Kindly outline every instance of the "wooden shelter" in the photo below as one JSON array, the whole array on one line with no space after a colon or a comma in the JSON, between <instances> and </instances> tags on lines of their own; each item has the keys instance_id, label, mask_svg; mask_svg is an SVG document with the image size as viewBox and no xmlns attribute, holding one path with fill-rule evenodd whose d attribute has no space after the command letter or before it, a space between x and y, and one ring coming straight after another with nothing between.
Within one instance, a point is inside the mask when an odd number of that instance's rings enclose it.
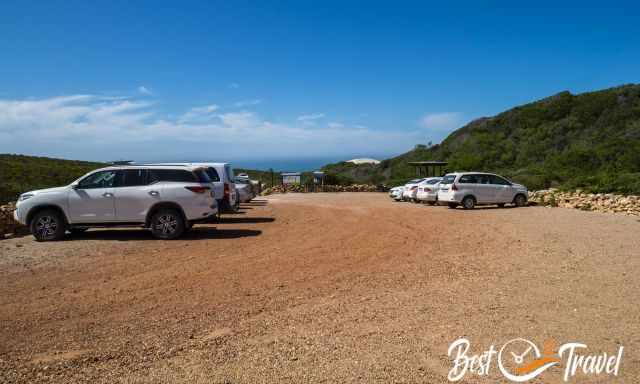
<instances>
[{"instance_id":1,"label":"wooden shelter","mask_svg":"<svg viewBox=\"0 0 640 384\"><path fill-rule=\"evenodd\" d=\"M445 167L448 165L448 162L438 161L417 161L413 162L409 162L408 164L416 168L416 177L430 177L443 176L447 171Z\"/></svg>"}]
</instances>

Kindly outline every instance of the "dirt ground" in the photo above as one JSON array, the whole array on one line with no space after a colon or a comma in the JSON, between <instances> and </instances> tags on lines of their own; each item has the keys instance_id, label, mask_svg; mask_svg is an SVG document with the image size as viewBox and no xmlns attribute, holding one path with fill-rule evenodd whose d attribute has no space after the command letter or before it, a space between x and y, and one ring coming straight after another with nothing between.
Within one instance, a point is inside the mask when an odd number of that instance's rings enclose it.
<instances>
[{"instance_id":1,"label":"dirt ground","mask_svg":"<svg viewBox=\"0 0 640 384\"><path fill-rule=\"evenodd\" d=\"M640 221L633 217L556 208L482 208L471 211L393 202L384 194L375 193L279 194L244 204L240 214L224 216L222 224L197 226L185 238L174 241L156 241L144 230L94 230L54 243L36 243L30 236L0 241L0 382L63 382L152 383L180 382L227 383L321 382L444 383L452 366L446 350L459 337L469 338L473 354L522 336L540 345L550 337L560 343L579 341L587 344L589 353L616 353L621 344L625 350L616 383L640 382ZM462 383L506 382L494 364L488 378L467 373ZM553 367L531 382L562 382L563 367ZM610 377L578 374L571 382L610 382Z\"/></svg>"}]
</instances>

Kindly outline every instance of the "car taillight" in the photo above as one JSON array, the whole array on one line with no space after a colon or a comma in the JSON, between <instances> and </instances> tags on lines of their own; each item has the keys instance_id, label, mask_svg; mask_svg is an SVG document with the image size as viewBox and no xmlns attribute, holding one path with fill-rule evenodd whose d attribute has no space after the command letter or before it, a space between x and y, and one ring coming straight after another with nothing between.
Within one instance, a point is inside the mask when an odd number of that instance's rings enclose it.
<instances>
[{"instance_id":1,"label":"car taillight","mask_svg":"<svg viewBox=\"0 0 640 384\"><path fill-rule=\"evenodd\" d=\"M206 192L206 191L210 190L210 187L204 186L186 186L185 188L195 193L201 194Z\"/></svg>"},{"instance_id":2,"label":"car taillight","mask_svg":"<svg viewBox=\"0 0 640 384\"><path fill-rule=\"evenodd\" d=\"M451 189L455 191L459 190L458 189L458 186L457 188L456 184L452 184L452 188Z\"/></svg>"},{"instance_id":3,"label":"car taillight","mask_svg":"<svg viewBox=\"0 0 640 384\"><path fill-rule=\"evenodd\" d=\"M230 196L230 185L227 183L225 183L224 186L224 196L225 198L229 198Z\"/></svg>"},{"instance_id":4,"label":"car taillight","mask_svg":"<svg viewBox=\"0 0 640 384\"><path fill-rule=\"evenodd\" d=\"M429 188L424 188L423 191L427 192L431 192L431 189Z\"/></svg>"}]
</instances>

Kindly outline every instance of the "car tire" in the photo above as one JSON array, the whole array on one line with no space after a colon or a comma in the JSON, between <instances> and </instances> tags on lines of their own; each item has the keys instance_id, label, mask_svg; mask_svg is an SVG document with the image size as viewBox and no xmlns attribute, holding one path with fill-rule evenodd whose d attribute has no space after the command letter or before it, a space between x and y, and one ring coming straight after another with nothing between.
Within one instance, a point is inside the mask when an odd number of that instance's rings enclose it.
<instances>
[{"instance_id":1,"label":"car tire","mask_svg":"<svg viewBox=\"0 0 640 384\"><path fill-rule=\"evenodd\" d=\"M66 223L64 217L58 212L54 210L43 210L36 213L32 220L31 219L30 228L31 232L37 241L53 241L62 239L64 237L66 229Z\"/></svg>"},{"instance_id":2,"label":"car tire","mask_svg":"<svg viewBox=\"0 0 640 384\"><path fill-rule=\"evenodd\" d=\"M458 205L458 203L449 203L447 204L450 209L455 209Z\"/></svg>"},{"instance_id":3,"label":"car tire","mask_svg":"<svg viewBox=\"0 0 640 384\"><path fill-rule=\"evenodd\" d=\"M240 200L238 195L235 202L235 203L231 208L232 213L237 213L239 211L240 207Z\"/></svg>"},{"instance_id":4,"label":"car tire","mask_svg":"<svg viewBox=\"0 0 640 384\"><path fill-rule=\"evenodd\" d=\"M475 199L471 196L467 196L462 200L462 204L463 208L469 210L469 209L473 209L475 206Z\"/></svg>"},{"instance_id":5,"label":"car tire","mask_svg":"<svg viewBox=\"0 0 640 384\"><path fill-rule=\"evenodd\" d=\"M514 199L514 203L516 207L523 207L526 205L527 201L526 197L524 195L520 194L517 194Z\"/></svg>"},{"instance_id":6,"label":"car tire","mask_svg":"<svg viewBox=\"0 0 640 384\"><path fill-rule=\"evenodd\" d=\"M151 230L152 234L155 238L168 240L180 237L184 232L186 226L181 214L177 210L171 209L161 209L154 213L151 219Z\"/></svg>"}]
</instances>

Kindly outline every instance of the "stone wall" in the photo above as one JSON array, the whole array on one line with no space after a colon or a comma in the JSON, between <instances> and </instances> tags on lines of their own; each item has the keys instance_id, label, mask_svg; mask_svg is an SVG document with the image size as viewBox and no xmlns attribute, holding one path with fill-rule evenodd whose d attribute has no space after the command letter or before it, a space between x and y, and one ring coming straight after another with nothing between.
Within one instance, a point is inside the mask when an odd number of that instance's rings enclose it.
<instances>
[{"instance_id":1,"label":"stone wall","mask_svg":"<svg viewBox=\"0 0 640 384\"><path fill-rule=\"evenodd\" d=\"M640 196L628 196L612 194L600 194L586 193L580 190L569 192L553 189L543 190L529 192L529 201L542 205L556 207L571 208L589 211L620 213L632 215L640 215Z\"/></svg>"},{"instance_id":2,"label":"stone wall","mask_svg":"<svg viewBox=\"0 0 640 384\"><path fill-rule=\"evenodd\" d=\"M358 184L354 185L343 186L339 185L328 185L311 187L303 185L279 185L269 188L264 189L261 195L269 195L275 193L298 192L304 193L307 192L377 192L378 188L373 185Z\"/></svg>"},{"instance_id":3,"label":"stone wall","mask_svg":"<svg viewBox=\"0 0 640 384\"><path fill-rule=\"evenodd\" d=\"M26 227L23 226L15 221L13 217L13 212L15 209L15 203L8 203L10 204L0 206L0 239L4 238L8 234L21 234L26 231Z\"/></svg>"}]
</instances>

